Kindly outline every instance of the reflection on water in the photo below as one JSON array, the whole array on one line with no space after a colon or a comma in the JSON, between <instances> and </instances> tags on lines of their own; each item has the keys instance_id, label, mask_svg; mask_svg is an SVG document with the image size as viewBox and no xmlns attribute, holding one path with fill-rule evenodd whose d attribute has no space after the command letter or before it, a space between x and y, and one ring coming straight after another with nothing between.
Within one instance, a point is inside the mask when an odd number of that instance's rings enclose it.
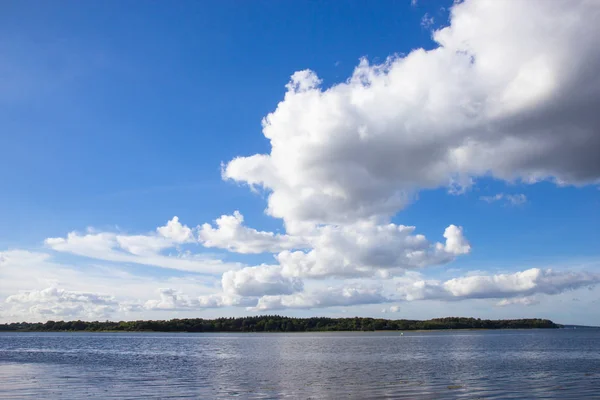
<instances>
[{"instance_id":1,"label":"reflection on water","mask_svg":"<svg viewBox=\"0 0 600 400\"><path fill-rule=\"evenodd\" d=\"M315 399L418 398L429 399L452 398L557 398L600 398L600 330L536 330L532 331L408 332L401 336L395 333L210 334L108 333L0 333L0 398L140 398L282 398Z\"/></svg>"}]
</instances>

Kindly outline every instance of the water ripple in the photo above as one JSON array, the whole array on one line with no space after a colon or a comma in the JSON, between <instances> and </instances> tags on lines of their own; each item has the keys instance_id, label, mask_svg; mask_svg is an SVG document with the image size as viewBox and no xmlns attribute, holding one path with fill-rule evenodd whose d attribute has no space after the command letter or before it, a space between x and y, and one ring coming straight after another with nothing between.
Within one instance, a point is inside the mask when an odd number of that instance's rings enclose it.
<instances>
[{"instance_id":1,"label":"water ripple","mask_svg":"<svg viewBox=\"0 0 600 400\"><path fill-rule=\"evenodd\" d=\"M44 398L49 399L101 398L106 399L160 398L247 399L364 399L379 398L402 399L519 399L527 398L566 399L600 399L600 331L541 330L537 331L418 332L400 335L392 333L240 334L179 334L141 333L137 334L87 333L0 333L0 399Z\"/></svg>"}]
</instances>

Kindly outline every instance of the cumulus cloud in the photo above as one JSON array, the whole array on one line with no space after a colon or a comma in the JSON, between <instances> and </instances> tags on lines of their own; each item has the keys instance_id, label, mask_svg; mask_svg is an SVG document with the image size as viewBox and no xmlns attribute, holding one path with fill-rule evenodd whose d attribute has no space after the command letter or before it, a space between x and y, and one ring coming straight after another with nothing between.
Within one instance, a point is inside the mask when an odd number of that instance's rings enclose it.
<instances>
[{"instance_id":1,"label":"cumulus cloud","mask_svg":"<svg viewBox=\"0 0 600 400\"><path fill-rule=\"evenodd\" d=\"M547 269L532 268L527 270L510 274L484 275L474 275L453 279L443 282L431 280L420 280L410 283L403 283L399 285L398 290L403 298L408 301L419 300L447 300L515 298L521 298L538 294L556 295L560 293L585 287L592 287L600 283L600 274L585 272L560 272ZM507 305L519 301L527 301L523 299L519 300L507 300L498 305Z\"/></svg>"},{"instance_id":2,"label":"cumulus cloud","mask_svg":"<svg viewBox=\"0 0 600 400\"><path fill-rule=\"evenodd\" d=\"M226 264L221 261L208 258L177 250L178 246L188 243L195 242L191 229L179 222L179 218L175 217L164 226L157 228L157 232L144 235L128 235L106 232L81 234L76 232L71 232L64 238L47 238L44 243L53 250L101 260L141 264L201 273L219 273L239 266L232 264ZM176 249L175 255L163 254L167 249Z\"/></svg>"},{"instance_id":3,"label":"cumulus cloud","mask_svg":"<svg viewBox=\"0 0 600 400\"><path fill-rule=\"evenodd\" d=\"M382 276L387 276L395 269L397 274L406 269L442 264L453 260L456 256L469 253L471 247L463 234L462 228L451 225L444 231L445 243L430 243L424 235L414 234L415 227L392 224L379 225L370 220L354 224L339 226L330 225L320 228L318 234L311 239L312 250L307 252L299 251L284 251L277 255L277 259L283 268L282 273L287 276L316 277L338 276L342 277L357 276L370 276L378 273Z\"/></svg>"},{"instance_id":4,"label":"cumulus cloud","mask_svg":"<svg viewBox=\"0 0 600 400\"><path fill-rule=\"evenodd\" d=\"M210 308L218 308L230 306L250 306L255 305L256 300L234 295L224 294L213 294L196 297L190 297L179 291L171 288L163 288L158 289L159 299L154 299L146 301L142 307L148 310L159 311L183 311L198 310Z\"/></svg>"},{"instance_id":5,"label":"cumulus cloud","mask_svg":"<svg viewBox=\"0 0 600 400\"><path fill-rule=\"evenodd\" d=\"M521 205L527 202L527 197L523 194L511 194L499 193L492 196L481 196L480 199L486 202L491 203L495 202L502 201L509 205Z\"/></svg>"},{"instance_id":6,"label":"cumulus cloud","mask_svg":"<svg viewBox=\"0 0 600 400\"><path fill-rule=\"evenodd\" d=\"M262 265L264 266L249 267L236 271L229 271L223 274L222 279L222 285L224 292L232 295L247 296L280 295L286 295L302 291L304 286L301 279L294 277L283 277L281 267L272 265Z\"/></svg>"},{"instance_id":7,"label":"cumulus cloud","mask_svg":"<svg viewBox=\"0 0 600 400\"><path fill-rule=\"evenodd\" d=\"M471 248L469 243L463 235L463 228L453 225L449 225L445 230L443 235L446 240L444 251L449 254L456 255L466 254L469 253Z\"/></svg>"},{"instance_id":8,"label":"cumulus cloud","mask_svg":"<svg viewBox=\"0 0 600 400\"><path fill-rule=\"evenodd\" d=\"M301 309L322 308L338 306L349 306L367 304L378 304L390 301L381 292L381 288L353 287L330 287L325 290L321 290L310 292L306 292L283 296L264 296L259 299L257 305L251 309L257 311L262 311L284 309Z\"/></svg>"},{"instance_id":9,"label":"cumulus cloud","mask_svg":"<svg viewBox=\"0 0 600 400\"><path fill-rule=\"evenodd\" d=\"M438 47L429 51L418 49L403 57L393 57L378 66L362 60L348 81L326 88L320 87L320 80L314 72L305 70L293 74L282 102L263 120L263 134L271 143L271 153L235 158L222 169L224 178L266 188L269 194L267 212L274 217L283 218L289 233L302 231L308 224L345 223L372 217L390 217L409 202L416 190L459 184L468 185L471 178L486 176L508 181L519 179L528 182L550 180L560 184L586 184L598 182L600 170L597 154L600 148L600 115L596 111L600 105L600 50L596 38L600 37L600 3L592 1L506 1L464 1L452 7L450 25L433 33Z\"/></svg>"},{"instance_id":10,"label":"cumulus cloud","mask_svg":"<svg viewBox=\"0 0 600 400\"><path fill-rule=\"evenodd\" d=\"M194 241L194 237L191 229L186 226L181 224L178 217L174 216L166 225L158 228L157 229L158 234L166 238L171 240L175 243L186 243Z\"/></svg>"},{"instance_id":11,"label":"cumulus cloud","mask_svg":"<svg viewBox=\"0 0 600 400\"><path fill-rule=\"evenodd\" d=\"M42 290L23 291L17 294L6 297L5 303L10 306L10 312L23 315L23 314L39 318L66 318L78 316L83 316L89 318L95 318L108 317L117 310L119 305L116 299L112 296L102 294L71 291L54 287L50 287Z\"/></svg>"},{"instance_id":12,"label":"cumulus cloud","mask_svg":"<svg viewBox=\"0 0 600 400\"><path fill-rule=\"evenodd\" d=\"M247 254L252 253L277 252L288 249L306 247L302 238L285 235L280 235L270 232L260 231L247 227L243 225L244 217L239 211L235 211L233 215L223 215L215 221L217 226L216 228L208 224L203 224L198 233L199 240L206 247L213 247L225 249L234 252Z\"/></svg>"}]
</instances>

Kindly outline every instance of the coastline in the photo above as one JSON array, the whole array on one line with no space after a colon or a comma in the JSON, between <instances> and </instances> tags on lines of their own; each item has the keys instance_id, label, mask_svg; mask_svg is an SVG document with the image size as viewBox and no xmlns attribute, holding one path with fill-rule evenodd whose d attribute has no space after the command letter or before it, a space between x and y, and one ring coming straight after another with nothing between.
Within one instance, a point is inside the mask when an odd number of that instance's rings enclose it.
<instances>
[{"instance_id":1,"label":"coastline","mask_svg":"<svg viewBox=\"0 0 600 400\"><path fill-rule=\"evenodd\" d=\"M6 324L0 324L0 332L71 332L75 331L96 332L184 332L193 333L197 332L214 333L295 332L402 332L462 330L536 329L558 329L564 326L545 319L482 320L477 318L457 317L450 317L425 320L393 320L357 317L351 318L330 318L324 317L296 318L272 315L246 317L207 319L197 318L189 319L121 321L66 321L22 322Z\"/></svg>"},{"instance_id":2,"label":"coastline","mask_svg":"<svg viewBox=\"0 0 600 400\"><path fill-rule=\"evenodd\" d=\"M143 330L128 331L120 330L98 330L94 331L90 330L0 330L0 334L5 333L99 333L132 334L162 333L165 334L263 334L313 334L318 333L322 334L349 333L363 334L368 333L398 333L396 334L417 333L450 332L456 331L461 332L494 331L518 331L561 330L572 330L569 328L455 328L457 329L448 328L446 329L427 329L405 330L376 330L372 331L352 330L294 331L287 332L283 331L212 331L208 332L192 331L165 331ZM588 327L587 329L600 329L600 327Z\"/></svg>"}]
</instances>

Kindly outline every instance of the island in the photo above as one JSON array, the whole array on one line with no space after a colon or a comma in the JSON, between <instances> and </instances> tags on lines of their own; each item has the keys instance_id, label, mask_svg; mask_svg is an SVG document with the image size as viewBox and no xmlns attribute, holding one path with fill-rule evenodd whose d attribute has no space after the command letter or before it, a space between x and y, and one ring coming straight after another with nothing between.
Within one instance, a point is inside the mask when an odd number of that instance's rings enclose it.
<instances>
[{"instance_id":1,"label":"island","mask_svg":"<svg viewBox=\"0 0 600 400\"><path fill-rule=\"evenodd\" d=\"M490 320L475 318L455 317L439 318L427 320L394 320L356 317L352 318L329 318L325 317L297 318L274 315L265 315L233 318L204 319L200 318L186 319L123 321L114 322L110 321L51 321L34 323L24 322L0 324L0 331L27 332L62 331L85 331L100 332L104 331L145 332L284 332L347 331L400 331L423 330L476 329L554 329L563 327L547 319L520 319Z\"/></svg>"}]
</instances>

